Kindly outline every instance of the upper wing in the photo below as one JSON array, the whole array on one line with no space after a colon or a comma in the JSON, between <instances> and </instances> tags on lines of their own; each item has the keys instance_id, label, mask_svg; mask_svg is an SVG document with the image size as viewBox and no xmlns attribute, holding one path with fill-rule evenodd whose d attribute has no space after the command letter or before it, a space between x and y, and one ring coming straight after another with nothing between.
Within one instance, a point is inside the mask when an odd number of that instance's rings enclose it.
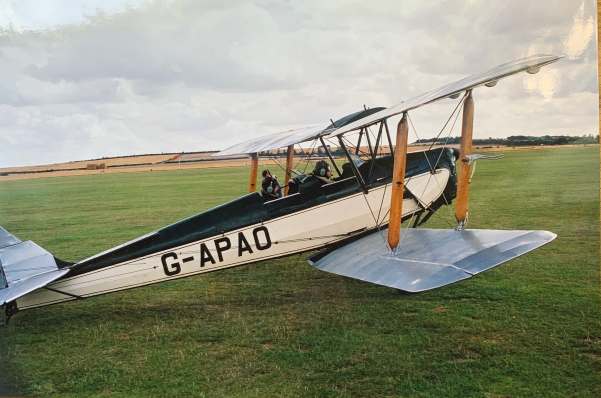
<instances>
[{"instance_id":1,"label":"upper wing","mask_svg":"<svg viewBox=\"0 0 601 398\"><path fill-rule=\"evenodd\" d=\"M534 55L497 66L483 73L475 74L412 98L399 104L368 116L335 130L328 135L329 137L339 135L368 126L385 119L436 101L441 99L458 95L462 92L483 85L487 84L491 86L501 79L514 74L525 71L532 73L536 73L541 67L554 62L561 58L560 56L550 55Z\"/></svg>"},{"instance_id":2,"label":"upper wing","mask_svg":"<svg viewBox=\"0 0 601 398\"><path fill-rule=\"evenodd\" d=\"M224 156L255 153L313 140L321 136L332 137L365 127L398 114L411 110L447 97L453 97L464 91L483 85L493 85L499 80L511 75L525 71L535 73L541 67L556 61L562 57L551 55L534 55L497 66L483 73L472 75L410 99L390 108L377 108L367 109L347 116L348 120L344 118L325 128L319 125L314 125L285 131L248 140L230 147L215 154L212 156Z\"/></svg>"},{"instance_id":3,"label":"upper wing","mask_svg":"<svg viewBox=\"0 0 601 398\"><path fill-rule=\"evenodd\" d=\"M324 129L322 126L314 125L285 131L256 138L234 145L215 154L212 156L225 156L242 154L257 153L276 148L280 148L312 140L318 137Z\"/></svg>"},{"instance_id":4,"label":"upper wing","mask_svg":"<svg viewBox=\"0 0 601 398\"><path fill-rule=\"evenodd\" d=\"M386 108L380 107L366 108L361 110L347 115L333 122L328 126L323 128L319 125L314 125L285 131L249 140L235 145L213 155L214 156L228 156L232 155L256 153L273 149L286 147L295 144L311 141L321 136L327 135L332 131L360 119L380 111Z\"/></svg>"}]
</instances>

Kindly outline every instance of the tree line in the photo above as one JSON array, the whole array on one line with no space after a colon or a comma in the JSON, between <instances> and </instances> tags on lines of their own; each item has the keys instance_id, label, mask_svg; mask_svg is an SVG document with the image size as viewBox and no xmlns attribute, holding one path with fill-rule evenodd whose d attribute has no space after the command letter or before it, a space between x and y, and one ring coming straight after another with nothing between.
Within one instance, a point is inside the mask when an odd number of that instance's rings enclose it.
<instances>
[{"instance_id":1,"label":"tree line","mask_svg":"<svg viewBox=\"0 0 601 398\"><path fill-rule=\"evenodd\" d=\"M473 139L473 144L481 146L486 145L523 146L555 145L578 144L594 144L599 143L599 135L588 134L580 136L573 136L559 135L553 136L549 135L539 136L532 136L516 135L505 138L496 138L490 137L486 139ZM460 137L451 137L448 139L439 139L437 143L460 144ZM433 138L416 140L415 144L429 144L436 140Z\"/></svg>"}]
</instances>

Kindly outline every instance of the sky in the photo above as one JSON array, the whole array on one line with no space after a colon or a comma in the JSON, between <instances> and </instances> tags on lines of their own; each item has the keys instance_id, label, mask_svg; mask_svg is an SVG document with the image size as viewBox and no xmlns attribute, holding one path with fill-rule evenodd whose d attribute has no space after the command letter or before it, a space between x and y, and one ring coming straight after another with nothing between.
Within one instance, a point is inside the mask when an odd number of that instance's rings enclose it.
<instances>
[{"instance_id":1,"label":"sky","mask_svg":"<svg viewBox=\"0 0 601 398\"><path fill-rule=\"evenodd\" d=\"M368 106L389 106L463 77L524 56L540 53L563 54L565 58L534 75L522 74L502 81L493 88L481 88L474 92L475 107L474 138L516 135L597 134L598 113L595 0L503 1L466 0L462 1L313 1L91 0L0 0L0 167L37 164L120 155L221 149L246 139L291 128L333 120ZM411 113L415 128L412 139L435 136L456 103L446 99Z\"/></svg>"}]
</instances>

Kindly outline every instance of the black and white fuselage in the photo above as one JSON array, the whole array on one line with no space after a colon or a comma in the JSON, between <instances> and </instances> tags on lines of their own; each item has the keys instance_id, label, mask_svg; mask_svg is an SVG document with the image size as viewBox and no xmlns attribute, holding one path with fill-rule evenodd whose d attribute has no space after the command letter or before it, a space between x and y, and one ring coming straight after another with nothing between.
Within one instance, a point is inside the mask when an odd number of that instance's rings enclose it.
<instances>
[{"instance_id":1,"label":"black and white fuselage","mask_svg":"<svg viewBox=\"0 0 601 398\"><path fill-rule=\"evenodd\" d=\"M299 193L264 203L259 194L254 193L167 227L73 264L71 271L62 278L17 300L17 309L30 308L127 289L284 256L321 248L387 224L391 190L389 178L373 184L367 193L357 188L354 176L324 185L309 199ZM433 172L416 155L414 160L418 165L406 180L406 194L403 200L403 217L406 218L431 209L436 202L452 200L444 195L453 196L455 180L452 155L449 151L447 161L440 164ZM310 200L309 206L303 204L303 200Z\"/></svg>"}]
</instances>

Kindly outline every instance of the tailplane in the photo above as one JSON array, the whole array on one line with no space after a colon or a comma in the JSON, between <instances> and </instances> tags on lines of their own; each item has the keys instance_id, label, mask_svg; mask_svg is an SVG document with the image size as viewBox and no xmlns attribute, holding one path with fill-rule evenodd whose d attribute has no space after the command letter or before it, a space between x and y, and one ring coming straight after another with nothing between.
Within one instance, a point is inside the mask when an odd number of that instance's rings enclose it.
<instances>
[{"instance_id":1,"label":"tailplane","mask_svg":"<svg viewBox=\"0 0 601 398\"><path fill-rule=\"evenodd\" d=\"M69 272L68 265L57 259L49 252L32 241L22 241L0 226L0 307L4 307L6 322L15 311L14 301L28 293L45 286Z\"/></svg>"}]
</instances>

